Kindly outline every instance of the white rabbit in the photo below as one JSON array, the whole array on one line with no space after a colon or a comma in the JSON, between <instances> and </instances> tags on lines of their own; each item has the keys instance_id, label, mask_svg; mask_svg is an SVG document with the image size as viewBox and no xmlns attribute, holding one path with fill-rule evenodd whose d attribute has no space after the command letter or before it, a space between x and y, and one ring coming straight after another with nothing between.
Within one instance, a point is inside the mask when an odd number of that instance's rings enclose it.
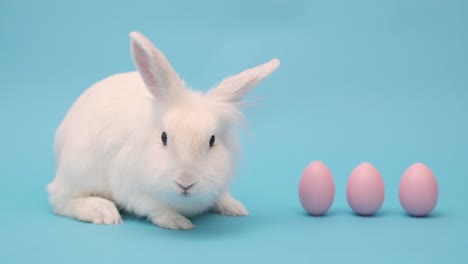
<instances>
[{"instance_id":1,"label":"white rabbit","mask_svg":"<svg viewBox=\"0 0 468 264\"><path fill-rule=\"evenodd\" d=\"M240 107L242 97L254 88L257 83L277 69L280 60L275 59L226 79L208 92L202 93L190 90L179 77L163 54L141 33L133 31L130 35L131 43L131 53L138 72L132 72L116 74L98 82L85 91L72 106L57 130L54 145L57 169L55 179L47 186L50 204L56 214L98 224L117 224L122 222L118 207L142 217L163 228L174 229L193 229L193 224L186 218L211 210L224 215L243 216L248 214L243 204L232 197L229 190L230 181L235 172L236 157L239 150L235 127L242 118Z\"/></svg>"}]
</instances>

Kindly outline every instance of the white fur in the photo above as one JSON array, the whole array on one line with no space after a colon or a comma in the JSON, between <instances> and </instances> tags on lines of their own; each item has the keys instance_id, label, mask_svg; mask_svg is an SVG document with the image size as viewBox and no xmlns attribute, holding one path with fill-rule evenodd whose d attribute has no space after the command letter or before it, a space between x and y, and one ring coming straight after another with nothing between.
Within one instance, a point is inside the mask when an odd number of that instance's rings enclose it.
<instances>
[{"instance_id":1,"label":"white fur","mask_svg":"<svg viewBox=\"0 0 468 264\"><path fill-rule=\"evenodd\" d=\"M229 78L206 94L193 91L187 88L161 52L146 38L138 32L132 32L130 36L132 56L139 71L113 75L95 84L85 91L72 106L57 130L54 146L57 166L56 177L48 186L50 202L54 211L60 215L98 224L119 224L121 220L117 207L146 218L160 227L172 229L190 229L194 227L186 217L197 215L211 209L223 215L248 215L245 207L231 196L229 189L230 178L234 175L238 145L234 128L241 115L239 107L240 99L262 79L272 73L280 64L276 59ZM168 134L167 146L163 145L160 134L164 131ZM179 185L188 186L195 183L186 196ZM210 148L209 141L213 134L216 138L214 146Z\"/></svg>"}]
</instances>

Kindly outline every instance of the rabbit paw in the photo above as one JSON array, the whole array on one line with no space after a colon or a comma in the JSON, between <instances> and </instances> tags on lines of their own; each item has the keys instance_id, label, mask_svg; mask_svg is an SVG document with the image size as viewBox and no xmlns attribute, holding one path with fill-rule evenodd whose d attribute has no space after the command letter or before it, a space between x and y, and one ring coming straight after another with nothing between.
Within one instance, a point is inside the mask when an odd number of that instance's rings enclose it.
<instances>
[{"instance_id":1,"label":"rabbit paw","mask_svg":"<svg viewBox=\"0 0 468 264\"><path fill-rule=\"evenodd\" d=\"M75 209L75 217L79 220L96 224L121 224L122 220L118 210L115 204L108 200L98 197L87 197L83 198L79 198L72 201Z\"/></svg>"},{"instance_id":2,"label":"rabbit paw","mask_svg":"<svg viewBox=\"0 0 468 264\"><path fill-rule=\"evenodd\" d=\"M214 211L219 214L229 216L247 216L248 212L244 205L239 201L234 199L231 195L227 194L226 194L217 202L214 208Z\"/></svg>"},{"instance_id":3,"label":"rabbit paw","mask_svg":"<svg viewBox=\"0 0 468 264\"><path fill-rule=\"evenodd\" d=\"M194 228L194 226L189 219L176 212L167 212L163 214L155 217L151 218L152 223L166 229L181 230L189 230Z\"/></svg>"}]
</instances>

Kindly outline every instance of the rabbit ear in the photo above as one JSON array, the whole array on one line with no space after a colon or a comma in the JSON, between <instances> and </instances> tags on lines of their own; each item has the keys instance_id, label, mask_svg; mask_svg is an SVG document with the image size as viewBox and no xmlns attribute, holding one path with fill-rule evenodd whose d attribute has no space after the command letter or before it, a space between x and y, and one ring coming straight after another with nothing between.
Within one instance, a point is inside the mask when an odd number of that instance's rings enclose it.
<instances>
[{"instance_id":1,"label":"rabbit ear","mask_svg":"<svg viewBox=\"0 0 468 264\"><path fill-rule=\"evenodd\" d=\"M135 64L146 86L149 90L156 98L160 98L162 96L175 93L183 88L183 82L179 77L161 51L160 51L142 34L138 32L130 32L131 44L131 53Z\"/></svg>"},{"instance_id":2,"label":"rabbit ear","mask_svg":"<svg viewBox=\"0 0 468 264\"><path fill-rule=\"evenodd\" d=\"M234 76L226 78L218 85L208 93L210 97L211 96L224 101L235 104L240 102L245 95L249 92L263 79L268 76L278 68L281 62L277 59L273 59L268 62L258 66L251 68L240 73Z\"/></svg>"}]
</instances>

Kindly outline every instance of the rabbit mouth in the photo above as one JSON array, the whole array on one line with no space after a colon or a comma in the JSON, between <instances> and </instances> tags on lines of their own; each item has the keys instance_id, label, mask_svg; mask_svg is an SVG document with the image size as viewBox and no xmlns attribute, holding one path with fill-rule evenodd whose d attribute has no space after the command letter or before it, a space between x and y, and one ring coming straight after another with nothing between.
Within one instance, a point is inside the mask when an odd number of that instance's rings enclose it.
<instances>
[{"instance_id":1,"label":"rabbit mouth","mask_svg":"<svg viewBox=\"0 0 468 264\"><path fill-rule=\"evenodd\" d=\"M178 182L176 183L179 189L181 189L181 194L183 197L187 197L191 195L191 192L188 190L192 189L195 184L196 183L187 184L183 184Z\"/></svg>"}]
</instances>

